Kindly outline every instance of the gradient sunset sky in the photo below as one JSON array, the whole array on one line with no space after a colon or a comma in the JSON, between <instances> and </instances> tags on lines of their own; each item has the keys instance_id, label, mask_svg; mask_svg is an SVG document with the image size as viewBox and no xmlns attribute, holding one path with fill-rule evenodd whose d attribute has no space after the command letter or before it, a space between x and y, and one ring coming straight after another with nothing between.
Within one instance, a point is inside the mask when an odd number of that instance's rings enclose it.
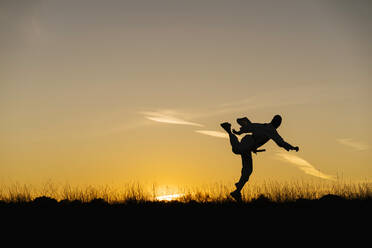
<instances>
[{"instance_id":1,"label":"gradient sunset sky","mask_svg":"<svg viewBox=\"0 0 372 248\"><path fill-rule=\"evenodd\" d=\"M372 1L315 1L258 1L178 0L92 1L3 1L0 7L0 182L38 183L47 180L62 182L95 184L118 183L131 180L164 184L197 184L221 181L234 182L240 177L241 159L232 153L228 140L218 124L227 120L236 128L236 118L246 116L253 122L268 123L276 113L282 115L284 121L278 131L287 142L300 148L299 152L286 152L271 141L264 146L267 151L253 156L253 180L312 180L333 180L340 178L351 180L372 180L372 119L371 115L372 69Z\"/></svg>"}]
</instances>

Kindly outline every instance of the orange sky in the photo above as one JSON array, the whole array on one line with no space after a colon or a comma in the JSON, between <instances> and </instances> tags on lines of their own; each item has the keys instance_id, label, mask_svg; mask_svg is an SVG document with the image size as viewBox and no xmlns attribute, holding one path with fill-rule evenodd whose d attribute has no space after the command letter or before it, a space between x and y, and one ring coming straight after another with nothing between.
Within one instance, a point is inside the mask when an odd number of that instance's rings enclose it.
<instances>
[{"instance_id":1,"label":"orange sky","mask_svg":"<svg viewBox=\"0 0 372 248\"><path fill-rule=\"evenodd\" d=\"M300 152L286 152L270 142L263 147L268 151L255 156L253 180L332 179L372 180L371 150L372 146L371 89L370 71L371 67L372 21L368 11L372 6L368 1L200 1L39 1L0 1L0 135L0 182L15 182L36 183L48 180L63 182L96 184L117 183L132 180L162 184L197 184L220 181L232 182L238 179L241 167L240 158L233 154L219 124L225 120L234 123L237 117L246 116L253 122L269 122L275 114L282 114L283 122L278 131L286 141L301 148Z\"/></svg>"}]
</instances>

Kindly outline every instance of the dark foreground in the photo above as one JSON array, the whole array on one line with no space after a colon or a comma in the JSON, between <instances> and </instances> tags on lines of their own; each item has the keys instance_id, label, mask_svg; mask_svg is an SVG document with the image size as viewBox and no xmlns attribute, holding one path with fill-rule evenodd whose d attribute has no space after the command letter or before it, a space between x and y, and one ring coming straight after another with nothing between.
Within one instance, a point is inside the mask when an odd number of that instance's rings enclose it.
<instances>
[{"instance_id":1,"label":"dark foreground","mask_svg":"<svg viewBox=\"0 0 372 248\"><path fill-rule=\"evenodd\" d=\"M302 246L312 242L316 244L320 242L343 243L345 239L354 242L364 242L368 240L372 213L372 199L346 199L332 195L328 195L316 200L299 199L295 201L281 202L273 202L263 196L249 202L237 203L233 201L213 202L176 202L127 201L123 203L108 203L101 199L97 199L86 203L78 201L57 200L45 197L40 197L28 202L0 202L0 217L3 230L2 237L6 238L16 234L18 238L12 241L22 242L25 237L31 236L30 241L35 240L36 244L50 240L77 245L77 241L85 247L89 245L98 246L97 242L104 243L106 247L111 247L110 242L123 242L124 246L132 243L137 246L145 244L153 246L166 243L196 246L209 246L216 245L220 247L222 241L228 247L233 247L244 242L246 246L252 246L249 242L259 242L261 246L266 247L270 244L285 245L289 243ZM297 239L302 241L297 244Z\"/></svg>"},{"instance_id":2,"label":"dark foreground","mask_svg":"<svg viewBox=\"0 0 372 248\"><path fill-rule=\"evenodd\" d=\"M57 218L63 216L93 217L98 218L101 216L113 214L116 218L137 219L144 218L164 220L163 221L175 219L191 219L200 217L207 218L213 218L217 217L221 220L228 219L251 220L249 221L263 219L268 216L273 217L293 219L299 217L303 218L310 217L344 218L342 219L361 217L370 218L372 211L372 198L360 199L347 199L334 195L327 195L315 200L301 199L297 199L296 201L274 202L263 196L248 202L244 202L240 203L230 200L219 202L202 202L190 201L186 202L172 201L168 202L154 201L145 201L131 200L121 203L108 203L101 199L96 199L89 202L83 202L76 200L72 201L66 200L58 201L52 198L46 197L40 197L28 202L10 202L0 201L0 212L3 218L13 215L11 214L42 217L47 214L50 218Z\"/></svg>"}]
</instances>

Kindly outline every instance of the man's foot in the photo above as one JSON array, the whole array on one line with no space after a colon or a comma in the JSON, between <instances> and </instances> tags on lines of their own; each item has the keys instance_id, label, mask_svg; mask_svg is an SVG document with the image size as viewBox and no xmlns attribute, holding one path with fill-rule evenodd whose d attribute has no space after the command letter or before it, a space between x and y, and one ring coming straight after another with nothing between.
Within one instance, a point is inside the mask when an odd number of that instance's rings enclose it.
<instances>
[{"instance_id":1,"label":"man's foot","mask_svg":"<svg viewBox=\"0 0 372 248\"><path fill-rule=\"evenodd\" d=\"M237 202L241 202L242 201L242 197L240 192L236 190L230 193L230 194L232 198L234 198Z\"/></svg>"},{"instance_id":2,"label":"man's foot","mask_svg":"<svg viewBox=\"0 0 372 248\"><path fill-rule=\"evenodd\" d=\"M226 132L231 133L231 124L229 122L225 122L220 124L221 126Z\"/></svg>"}]
</instances>

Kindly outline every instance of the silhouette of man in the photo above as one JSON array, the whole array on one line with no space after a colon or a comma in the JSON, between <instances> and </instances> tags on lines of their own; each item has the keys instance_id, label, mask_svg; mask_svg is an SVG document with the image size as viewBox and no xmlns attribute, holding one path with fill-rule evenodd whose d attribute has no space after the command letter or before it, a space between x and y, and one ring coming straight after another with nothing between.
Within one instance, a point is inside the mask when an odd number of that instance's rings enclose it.
<instances>
[{"instance_id":1,"label":"silhouette of man","mask_svg":"<svg viewBox=\"0 0 372 248\"><path fill-rule=\"evenodd\" d=\"M275 115L270 123L252 123L246 117L237 119L237 122L241 127L239 131L231 130L231 124L227 122L222 123L221 126L229 135L230 143L234 154L241 155L242 161L242 167L240 180L235 185L237 189L229 194L237 201L241 201L241 191L248 180L253 170L252 163L252 152L266 151L264 150L256 150L271 139L280 147L281 147L288 151L293 150L298 151L300 147L295 147L284 141L282 137L278 133L276 129L280 126L282 119L280 115ZM253 133L250 135L246 135L239 141L236 135L244 134L242 133Z\"/></svg>"}]
</instances>

